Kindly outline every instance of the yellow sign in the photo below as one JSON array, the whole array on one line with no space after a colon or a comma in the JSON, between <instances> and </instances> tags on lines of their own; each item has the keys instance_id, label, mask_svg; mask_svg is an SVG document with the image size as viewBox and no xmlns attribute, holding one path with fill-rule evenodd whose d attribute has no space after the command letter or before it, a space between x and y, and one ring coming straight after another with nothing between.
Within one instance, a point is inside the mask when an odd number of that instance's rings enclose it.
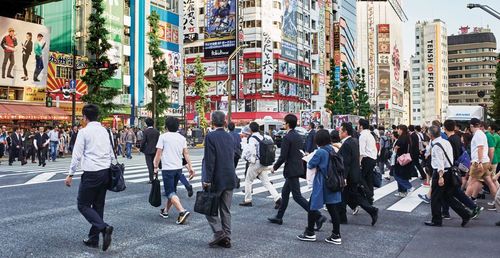
<instances>
[{"instance_id":1,"label":"yellow sign","mask_svg":"<svg viewBox=\"0 0 500 258\"><path fill-rule=\"evenodd\" d=\"M44 102L46 93L45 92L45 88L29 87L25 87L24 90L24 95L23 100L26 102Z\"/></svg>"}]
</instances>

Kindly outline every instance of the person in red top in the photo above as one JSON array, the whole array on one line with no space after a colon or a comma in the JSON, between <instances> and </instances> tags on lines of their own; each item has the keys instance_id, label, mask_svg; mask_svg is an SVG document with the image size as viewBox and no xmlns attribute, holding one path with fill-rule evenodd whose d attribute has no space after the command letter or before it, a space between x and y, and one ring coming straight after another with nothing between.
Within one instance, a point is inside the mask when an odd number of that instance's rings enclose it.
<instances>
[{"instance_id":1,"label":"person in red top","mask_svg":"<svg viewBox=\"0 0 500 258\"><path fill-rule=\"evenodd\" d=\"M15 48L17 45L17 40L15 36L15 31L12 27L8 29L8 35L4 36L0 44L4 51L4 56L2 68L2 78L5 78L5 69L8 61L10 62L7 75L8 78L14 78L11 73L14 65L15 63L14 56Z\"/></svg>"}]
</instances>

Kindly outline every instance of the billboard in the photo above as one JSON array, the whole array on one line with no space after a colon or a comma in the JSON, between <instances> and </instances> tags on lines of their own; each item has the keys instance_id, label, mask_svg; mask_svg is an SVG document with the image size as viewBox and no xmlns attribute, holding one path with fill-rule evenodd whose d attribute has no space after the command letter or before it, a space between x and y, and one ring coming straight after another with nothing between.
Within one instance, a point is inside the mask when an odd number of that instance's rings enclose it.
<instances>
[{"instance_id":1,"label":"billboard","mask_svg":"<svg viewBox=\"0 0 500 258\"><path fill-rule=\"evenodd\" d=\"M273 51L273 47L271 37L267 32L264 32L262 36L263 36L262 51L262 91L273 91L274 83L274 78Z\"/></svg>"},{"instance_id":2,"label":"billboard","mask_svg":"<svg viewBox=\"0 0 500 258\"><path fill-rule=\"evenodd\" d=\"M162 49L160 50L164 53L163 57L166 62L169 72L168 77L170 81L179 83L182 79L182 62L180 53Z\"/></svg>"},{"instance_id":3,"label":"billboard","mask_svg":"<svg viewBox=\"0 0 500 258\"><path fill-rule=\"evenodd\" d=\"M282 5L283 6L282 27L283 38L291 42L296 42L297 36L297 0L283 0Z\"/></svg>"},{"instance_id":4,"label":"billboard","mask_svg":"<svg viewBox=\"0 0 500 258\"><path fill-rule=\"evenodd\" d=\"M317 110L301 110L300 113L300 126L304 127L309 125L312 122L316 124L317 125L321 125L322 123L321 115L321 111Z\"/></svg>"},{"instance_id":5,"label":"billboard","mask_svg":"<svg viewBox=\"0 0 500 258\"><path fill-rule=\"evenodd\" d=\"M50 52L48 68L47 91L52 92L52 98L55 99L58 95L60 100L71 100L70 90L72 82L69 80L72 78L73 64L73 57L72 55L54 52ZM76 96L76 100L79 101L87 92L88 87L80 78L85 75L86 69L86 61L89 60L85 57L76 57L77 79L75 80Z\"/></svg>"},{"instance_id":6,"label":"billboard","mask_svg":"<svg viewBox=\"0 0 500 258\"><path fill-rule=\"evenodd\" d=\"M50 46L50 33L48 28L42 25L1 17L0 18L0 35L1 39L0 60L1 70L0 85L17 86L22 87L26 86L45 87L47 79L47 71L48 57Z\"/></svg>"},{"instance_id":7,"label":"billboard","mask_svg":"<svg viewBox=\"0 0 500 258\"><path fill-rule=\"evenodd\" d=\"M236 44L236 3L228 0L207 0L206 13L206 26L204 48L204 58L216 58L227 57L235 50Z\"/></svg>"},{"instance_id":8,"label":"billboard","mask_svg":"<svg viewBox=\"0 0 500 258\"><path fill-rule=\"evenodd\" d=\"M183 41L186 42L192 42L197 40L198 38L198 31L196 15L196 1L194 0L184 0L183 3L184 3L183 16L183 33L184 37Z\"/></svg>"},{"instance_id":9,"label":"billboard","mask_svg":"<svg viewBox=\"0 0 500 258\"><path fill-rule=\"evenodd\" d=\"M388 24L378 24L378 33L377 37L378 45L378 53L381 54L390 54L390 25Z\"/></svg>"},{"instance_id":10,"label":"billboard","mask_svg":"<svg viewBox=\"0 0 500 258\"><path fill-rule=\"evenodd\" d=\"M389 99L390 95L390 66L388 65L379 65L378 70L378 91L380 95L380 99Z\"/></svg>"},{"instance_id":11,"label":"billboard","mask_svg":"<svg viewBox=\"0 0 500 258\"><path fill-rule=\"evenodd\" d=\"M124 31L123 24L124 10L123 1L104 1L105 8L104 12L104 16L106 20L106 28L109 32L108 37L108 41L111 45L111 49L106 52L111 63L122 64L122 40ZM111 79L106 82L104 86L120 89L122 88L123 82L121 69L116 69L114 74Z\"/></svg>"}]
</instances>

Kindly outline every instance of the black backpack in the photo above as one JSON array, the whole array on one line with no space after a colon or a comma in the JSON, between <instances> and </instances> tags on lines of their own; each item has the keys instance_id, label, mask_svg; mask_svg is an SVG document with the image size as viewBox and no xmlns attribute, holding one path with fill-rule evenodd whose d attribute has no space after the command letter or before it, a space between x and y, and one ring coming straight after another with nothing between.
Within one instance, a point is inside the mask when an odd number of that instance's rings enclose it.
<instances>
[{"instance_id":1,"label":"black backpack","mask_svg":"<svg viewBox=\"0 0 500 258\"><path fill-rule=\"evenodd\" d=\"M258 141L259 145L259 154L257 157L259 160L261 165L265 166L269 166L273 165L275 161L275 157L276 147L272 139L267 138L263 136L263 140L261 140L256 136L251 136L254 138Z\"/></svg>"},{"instance_id":2,"label":"black backpack","mask_svg":"<svg viewBox=\"0 0 500 258\"><path fill-rule=\"evenodd\" d=\"M328 189L333 192L337 192L341 191L345 186L344 167L343 162L343 158L339 154L334 151L330 152L330 158L327 171L325 178L325 184Z\"/></svg>"}]
</instances>

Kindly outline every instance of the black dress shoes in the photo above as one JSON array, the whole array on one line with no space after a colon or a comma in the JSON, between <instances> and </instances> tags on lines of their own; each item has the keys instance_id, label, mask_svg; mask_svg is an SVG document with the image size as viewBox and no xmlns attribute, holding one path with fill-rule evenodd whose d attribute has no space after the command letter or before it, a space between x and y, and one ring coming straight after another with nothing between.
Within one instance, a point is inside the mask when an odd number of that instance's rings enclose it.
<instances>
[{"instance_id":1,"label":"black dress shoes","mask_svg":"<svg viewBox=\"0 0 500 258\"><path fill-rule=\"evenodd\" d=\"M427 226L440 227L443 225L441 224L439 224L431 221L427 221L423 223Z\"/></svg>"},{"instance_id":2,"label":"black dress shoes","mask_svg":"<svg viewBox=\"0 0 500 258\"><path fill-rule=\"evenodd\" d=\"M214 234L214 238L209 244L210 247L215 247L213 246L219 245L220 242L227 238L223 231L219 231Z\"/></svg>"},{"instance_id":3,"label":"black dress shoes","mask_svg":"<svg viewBox=\"0 0 500 258\"><path fill-rule=\"evenodd\" d=\"M226 237L225 238L218 242L217 245L225 248L231 248L231 243L230 238Z\"/></svg>"},{"instance_id":4,"label":"black dress shoes","mask_svg":"<svg viewBox=\"0 0 500 258\"><path fill-rule=\"evenodd\" d=\"M462 219L462 221L461 226L464 227L465 227L468 222L470 221L471 217L469 216L468 218L464 219Z\"/></svg>"},{"instance_id":5,"label":"black dress shoes","mask_svg":"<svg viewBox=\"0 0 500 258\"><path fill-rule=\"evenodd\" d=\"M243 202L239 204L239 206L248 207L252 207L253 206L252 202Z\"/></svg>"},{"instance_id":6,"label":"black dress shoes","mask_svg":"<svg viewBox=\"0 0 500 258\"><path fill-rule=\"evenodd\" d=\"M373 214L371 215L372 219L371 225L374 226L376 223L378 219L378 210L379 212L378 208L375 208L375 210Z\"/></svg>"},{"instance_id":7,"label":"black dress shoes","mask_svg":"<svg viewBox=\"0 0 500 258\"><path fill-rule=\"evenodd\" d=\"M283 220L280 218L275 217L271 218L268 218L269 222L276 224L281 225L283 224Z\"/></svg>"},{"instance_id":8,"label":"black dress shoes","mask_svg":"<svg viewBox=\"0 0 500 258\"><path fill-rule=\"evenodd\" d=\"M111 226L107 226L103 231L102 233L103 235L103 243L102 250L105 251L108 249L111 244L112 238L113 229L115 229Z\"/></svg>"},{"instance_id":9,"label":"black dress shoes","mask_svg":"<svg viewBox=\"0 0 500 258\"><path fill-rule=\"evenodd\" d=\"M88 247L94 248L98 248L98 243L99 242L88 239L84 239L86 240L83 240L84 245Z\"/></svg>"}]
</instances>

